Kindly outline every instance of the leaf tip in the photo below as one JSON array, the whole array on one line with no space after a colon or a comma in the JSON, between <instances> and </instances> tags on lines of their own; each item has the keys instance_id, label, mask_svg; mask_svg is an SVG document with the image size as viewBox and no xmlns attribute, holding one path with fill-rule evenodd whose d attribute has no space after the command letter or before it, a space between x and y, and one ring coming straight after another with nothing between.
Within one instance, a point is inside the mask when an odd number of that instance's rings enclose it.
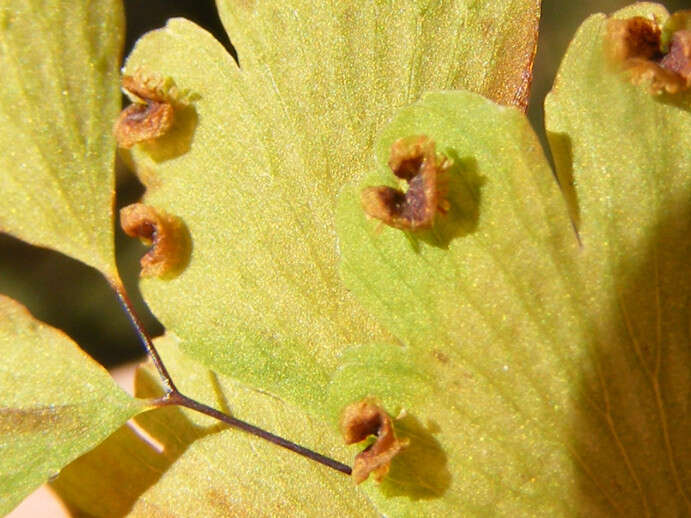
<instances>
[{"instance_id":1,"label":"leaf tip","mask_svg":"<svg viewBox=\"0 0 691 518\"><path fill-rule=\"evenodd\" d=\"M371 436L376 437L375 441L358 454L355 459L352 471L352 477L358 485L372 475L376 482L380 482L389 471L392 459L403 449L408 446L409 440L397 440L394 429L392 419L373 398L369 397L358 402L350 404L345 408L341 417L340 426L346 444L352 444L364 441Z\"/></svg>"}]
</instances>

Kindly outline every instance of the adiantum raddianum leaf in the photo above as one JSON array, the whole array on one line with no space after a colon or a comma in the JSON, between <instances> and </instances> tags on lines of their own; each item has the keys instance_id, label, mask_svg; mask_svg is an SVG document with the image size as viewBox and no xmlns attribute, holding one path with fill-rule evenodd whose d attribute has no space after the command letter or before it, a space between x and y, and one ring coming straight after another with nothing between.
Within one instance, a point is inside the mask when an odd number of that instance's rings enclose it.
<instances>
[{"instance_id":1,"label":"adiantum raddianum leaf","mask_svg":"<svg viewBox=\"0 0 691 518\"><path fill-rule=\"evenodd\" d=\"M609 18L599 14L588 19L579 30L561 66L553 91L546 100L546 127L562 184L574 183L573 207L582 244L578 264L594 339L589 342L592 359L583 369L579 396L596 410L581 415L571 433L572 445L587 468L587 476L580 476L581 504L586 511L596 507L601 515L642 513L654 516L678 516L691 513L691 361L689 256L691 252L691 109L688 90L672 94L651 92L647 84L633 85L630 76L612 67L603 50L611 20L642 16L664 28L670 15L660 4L641 3L619 11Z\"/></svg>"},{"instance_id":2,"label":"adiantum raddianum leaf","mask_svg":"<svg viewBox=\"0 0 691 518\"><path fill-rule=\"evenodd\" d=\"M0 422L0 514L5 515L38 486L59 473L60 469L98 444L132 416L145 409L145 403L132 398L119 388L105 370L90 358L73 342L61 332L35 320L24 307L5 297L0 297Z\"/></svg>"},{"instance_id":3,"label":"adiantum raddianum leaf","mask_svg":"<svg viewBox=\"0 0 691 518\"><path fill-rule=\"evenodd\" d=\"M218 2L219 13L239 56L239 67L217 41L193 23L178 18L141 39L128 59L124 72L145 82L171 85L171 90L186 96L186 105L175 114L176 123L165 136L133 147L130 156L147 189L145 203L181 219L189 230L193 251L187 267L174 279L146 278L141 286L146 300L163 324L181 338L182 349L217 370L313 409L323 400L323 390L346 344L392 339L340 284L336 267L338 253L333 222L336 196L342 185L368 168L375 136L396 110L419 97L425 90L464 87L486 94L503 103L523 105L530 78L539 9L536 1L349 2L285 1Z\"/></svg>"},{"instance_id":4,"label":"adiantum raddianum leaf","mask_svg":"<svg viewBox=\"0 0 691 518\"><path fill-rule=\"evenodd\" d=\"M1 0L0 8L0 140L0 230L36 245L51 248L85 262L113 280L117 276L113 249L114 141L112 127L120 107L119 74L118 68L123 40L124 22L121 1L106 0L68 2L59 0Z\"/></svg>"},{"instance_id":5,"label":"adiantum raddianum leaf","mask_svg":"<svg viewBox=\"0 0 691 518\"><path fill-rule=\"evenodd\" d=\"M133 159L148 186L147 202L183 218L195 243L189 267L174 280L144 282L149 302L183 338L181 347L210 365L305 405L318 401L312 390L328 381L326 409L333 420L348 402L375 395L396 419L397 433L409 442L382 483L362 486L379 513L389 516L558 515L610 516L617 513L680 514L687 503L689 418L688 281L683 264L689 252L688 110L673 98L656 98L603 65L603 17L587 21L573 43L548 106L548 128L568 204L559 190L531 128L518 109L502 107L469 92L433 93L399 112L382 133L377 122L364 132L376 154L376 171L368 175L367 141L354 149L337 146L341 131L354 142L365 122L334 114L315 73L315 92L322 92L319 118L307 92L289 89L290 60L276 58L257 30L244 68L238 69L215 41L188 22L176 21L140 41L127 70L174 80L177 87L198 95L176 129L160 141L133 148ZM153 515L181 507L222 503L208 514L243 514L246 494L201 478L185 483L193 465L207 467L224 481L235 476L251 495L270 469L295 469L294 477L323 476L271 447L228 431L229 443L211 435L182 450L171 470L134 504L134 514ZM395 184L386 163L394 140L426 134L452 163L446 177L448 209L431 230L412 233L384 227L366 217L360 200L363 187ZM303 409L253 393L231 403L231 410L285 434ZM207 401L223 392L203 384L188 359L173 352L167 357L185 391ZM354 300L330 284L332 259L340 253L342 281L373 317L350 308ZM248 34L265 12L257 2L245 19L239 11L236 34ZM342 190L336 211L338 249L331 248L331 201L349 177L363 177ZM302 510L311 485L296 483L279 491ZM289 39L296 21L318 28L286 10L275 30ZM214 458L223 447L245 461L230 466ZM171 438L162 424L149 422L147 430L166 444ZM337 457L342 454L327 432L317 441ZM636 12L664 19L666 12L645 3ZM186 58L192 44L207 50L193 66ZM317 437L306 414L300 438ZM362 496L343 483L333 495ZM268 487L271 510L282 503ZM370 512L334 507L342 515ZM286 47L293 56L301 56L298 47ZM393 111L380 114L382 127ZM328 63L329 44L320 53Z\"/></svg>"},{"instance_id":6,"label":"adiantum raddianum leaf","mask_svg":"<svg viewBox=\"0 0 691 518\"><path fill-rule=\"evenodd\" d=\"M91 516L108 518L127 514L139 517L188 516L221 517L235 516L374 517L379 515L363 493L343 475L262 440L223 426L208 417L183 409L169 407L137 416L138 437L127 426L120 430L97 448L66 468L53 484L71 506ZM326 453L334 458L346 460L350 455L337 434L319 418L311 417L297 407L212 372L180 351L175 337L165 335L155 343L180 390L198 400L212 402L217 407L252 420L256 424ZM162 395L160 380L152 365L140 369L135 380L135 394L143 399ZM154 437L149 445L141 437Z\"/></svg>"},{"instance_id":7,"label":"adiantum raddianum leaf","mask_svg":"<svg viewBox=\"0 0 691 518\"><path fill-rule=\"evenodd\" d=\"M571 382L586 354L577 346L584 341L584 331L575 324L582 303L570 295L577 244L561 196L536 138L525 116L514 108L504 108L468 91L426 94L421 101L401 111L382 134L376 148L378 170L342 191L337 218L343 282L398 339L398 344L367 344L349 350L329 389L333 411L370 394L380 399L392 416L403 410L407 415L396 424L399 435L410 438L411 445L394 460L389 475L379 486L365 485L381 513L391 516L474 516L491 512L505 516L563 514L564 496L571 486L571 453L558 441L569 427ZM410 135L425 135L435 142L437 151L453 161L447 177L449 210L432 229L413 233L387 227L365 215L359 195L366 186L391 184L393 175L387 164L393 141Z\"/></svg>"},{"instance_id":8,"label":"adiantum raddianum leaf","mask_svg":"<svg viewBox=\"0 0 691 518\"><path fill-rule=\"evenodd\" d=\"M547 125L568 204L563 198L524 115L466 92L434 93L398 113L377 144L377 170L342 192L337 219L342 278L349 289L399 340L395 345L372 344L353 348L331 383L330 398L334 413L348 402L370 395L378 396L392 415L405 411L397 426L399 435L410 438L411 446L394 459L389 475L380 486L364 486L379 511L388 516L526 516L608 516L617 515L679 516L689 512L691 355L688 327L690 282L687 259L690 251L691 119L685 97L657 96L607 65L603 53L606 17L597 15L585 22L573 41L547 103ZM436 143L436 151L453 160L446 179L448 210L429 231L405 232L366 218L361 202L363 187L397 184L387 161L395 140L414 135L426 135ZM616 13L616 17L644 16L663 23L668 13L651 3Z\"/></svg>"}]
</instances>

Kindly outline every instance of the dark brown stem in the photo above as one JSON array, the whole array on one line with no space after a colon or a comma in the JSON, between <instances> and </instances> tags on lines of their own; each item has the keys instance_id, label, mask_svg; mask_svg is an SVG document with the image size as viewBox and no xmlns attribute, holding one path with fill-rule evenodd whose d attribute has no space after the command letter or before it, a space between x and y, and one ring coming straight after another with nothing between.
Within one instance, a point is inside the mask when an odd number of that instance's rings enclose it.
<instances>
[{"instance_id":1,"label":"dark brown stem","mask_svg":"<svg viewBox=\"0 0 691 518\"><path fill-rule=\"evenodd\" d=\"M347 475L351 474L351 467L333 459L320 454L253 425L212 408L188 397L178 392L173 392L159 400L159 406L175 405L184 407L212 417L227 424L232 427L242 430L248 433L261 438L321 464L336 470Z\"/></svg>"},{"instance_id":2,"label":"dark brown stem","mask_svg":"<svg viewBox=\"0 0 691 518\"><path fill-rule=\"evenodd\" d=\"M116 293L122 307L133 326L146 352L150 357L162 380L166 393L178 392L170 374L164 364L148 333L145 329L134 308L127 294L123 284L119 281L115 281L110 283Z\"/></svg>"},{"instance_id":3,"label":"dark brown stem","mask_svg":"<svg viewBox=\"0 0 691 518\"><path fill-rule=\"evenodd\" d=\"M350 475L352 470L349 466L304 447L203 404L184 395L177 389L153 342L136 313L121 281L117 280L110 283L117 295L122 307L136 331L144 348L154 364L164 385L165 395L156 401L156 406L162 406L175 405L184 407L212 417L231 426L256 436L345 474Z\"/></svg>"}]
</instances>

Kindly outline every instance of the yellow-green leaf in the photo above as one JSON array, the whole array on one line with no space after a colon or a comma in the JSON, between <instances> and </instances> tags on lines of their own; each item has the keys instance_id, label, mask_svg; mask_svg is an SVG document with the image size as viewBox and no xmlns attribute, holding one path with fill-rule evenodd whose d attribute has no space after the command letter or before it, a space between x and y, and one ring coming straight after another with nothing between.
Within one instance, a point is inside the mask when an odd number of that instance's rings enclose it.
<instances>
[{"instance_id":1,"label":"yellow-green leaf","mask_svg":"<svg viewBox=\"0 0 691 518\"><path fill-rule=\"evenodd\" d=\"M113 247L112 212L114 189L114 141L112 127L120 105L118 71L124 28L122 6L120 0L75 1L1 0L0 7L0 139L0 229L36 245L52 248L87 263L113 279L116 275Z\"/></svg>"},{"instance_id":2,"label":"yellow-green leaf","mask_svg":"<svg viewBox=\"0 0 691 518\"><path fill-rule=\"evenodd\" d=\"M333 416L347 403L368 395L379 397L391 415L406 410L400 435L410 438L411 446L395 459L389 477L378 487L368 483L368 492L382 514L393 516L563 515L576 484L572 476L573 458L564 439L573 417L570 389L578 384L580 362L587 361L587 352L578 347L589 333L576 324L585 304L572 291L573 259L578 249L561 196L533 132L523 114L467 92L429 93L419 102L401 111L384 131L376 147L378 171L343 190L337 218L342 277L346 285L399 340L398 345L369 345L349 351L329 390ZM432 230L411 235L366 218L359 195L365 185L390 184L394 177L387 164L392 143L400 137L425 134L435 141L438 151L454 161L447 179L450 211Z\"/></svg>"},{"instance_id":3,"label":"yellow-green leaf","mask_svg":"<svg viewBox=\"0 0 691 518\"><path fill-rule=\"evenodd\" d=\"M590 477L581 484L589 502L608 500L624 514L638 513L659 516L678 516L691 512L691 409L691 337L689 328L691 281L688 258L691 251L691 114L688 94L654 96L644 85L636 86L607 62L603 52L607 18L596 14L583 24L564 58L553 90L546 101L547 132L563 183L575 185L574 204L582 246L579 258L592 327L600 337L591 346L598 354L592 370L583 372L582 393L599 411L592 411L573 434L573 443L589 466ZM660 4L640 3L612 15L618 18L641 16L664 23L669 15Z\"/></svg>"},{"instance_id":4,"label":"yellow-green leaf","mask_svg":"<svg viewBox=\"0 0 691 518\"><path fill-rule=\"evenodd\" d=\"M178 124L166 137L132 148L133 163L147 186L146 203L180 218L187 225L193 246L189 267L173 280L147 279L141 283L145 298L165 326L181 337L183 349L215 369L307 406L315 406L345 344L391 339L342 288L336 273L337 252L333 222L336 195L345 181L362 173L369 165L375 135L398 108L417 98L425 90L465 85L509 102L528 86L538 10L536 1L475 2L447 0L429 5L407 0L391 6L380 3L266 2L241 3L219 2L219 10L239 53L240 69L217 41L192 23L178 19L141 39L127 61L126 72L169 82L192 99L190 107L177 110ZM504 51L515 43L515 52Z\"/></svg>"},{"instance_id":5,"label":"yellow-green leaf","mask_svg":"<svg viewBox=\"0 0 691 518\"><path fill-rule=\"evenodd\" d=\"M93 361L62 333L33 319L22 306L8 298L0 297L0 355L3 359L0 368L0 496L0 515L7 513L35 488L58 473L63 466L95 446L129 418L144 409L144 403L129 396L118 387L105 370Z\"/></svg>"},{"instance_id":6,"label":"yellow-green leaf","mask_svg":"<svg viewBox=\"0 0 691 518\"><path fill-rule=\"evenodd\" d=\"M153 517L166 516L201 516L208 517L255 516L373 517L378 515L365 496L347 476L300 457L293 453L237 430L228 428L212 419L184 409L164 408L136 417L137 425L156 441L158 452L125 430L110 438L98 449L72 464L55 482L61 493L77 510L99 517L122 516L132 503L131 516ZM310 418L301 410L274 397L214 374L179 351L174 337L164 337L156 342L164 360L184 393L230 412L234 415L342 460L347 460L349 455L336 430L323 420ZM137 374L136 390L139 397L153 397L161 394L160 379L150 366ZM117 454L124 451L151 465L135 468L143 480L129 481ZM114 482L119 487L119 494L112 491ZM88 487L88 496L79 490ZM159 476L159 481L144 491Z\"/></svg>"},{"instance_id":7,"label":"yellow-green leaf","mask_svg":"<svg viewBox=\"0 0 691 518\"><path fill-rule=\"evenodd\" d=\"M408 459L405 451L395 459L389 478L379 487L369 486L369 493L381 512L395 516L480 515L621 515L678 516L689 512L691 367L688 257L691 250L691 145L691 120L685 98L655 97L605 65L602 52L605 17L596 15L583 25L563 63L557 85L547 104L548 128L570 208L580 234L579 240L531 129L520 114L465 92L431 94L399 113L377 144L377 172L344 191L337 219L344 281L361 302L399 339L400 345L370 345L350 350L330 389L332 412L365 395L379 396L392 415L404 408L414 424ZM397 183L386 164L392 143L400 137L427 134L455 164L447 178L450 209L429 232L406 233L366 219L359 199L363 186ZM660 8L647 3L618 15L661 14ZM449 477L440 469L436 476L419 466L448 465Z\"/></svg>"},{"instance_id":8,"label":"yellow-green leaf","mask_svg":"<svg viewBox=\"0 0 691 518\"><path fill-rule=\"evenodd\" d=\"M95 448L66 466L55 479L51 481L51 486L70 510L79 511L78 516L84 515L96 518L115 518L127 515L134 503L141 494L158 480L180 453L172 448L161 451L153 447L142 438L140 429L128 423L121 427ZM135 417L137 421L149 419L160 412L151 412ZM184 434L184 427L174 422L175 430Z\"/></svg>"},{"instance_id":9,"label":"yellow-green leaf","mask_svg":"<svg viewBox=\"0 0 691 518\"><path fill-rule=\"evenodd\" d=\"M312 129L308 132L329 143L331 137L341 141L344 128L353 127L355 142L370 134L374 122L381 124L398 108L413 101L426 91L444 88L461 88L477 92L501 104L526 107L532 74L532 66L537 42L540 2L536 0L469 1L465 0L409 0L394 2L357 1L324 3L313 0L270 1L217 0L219 14L238 53L241 68L253 74L268 68L286 106ZM318 113L323 120L313 120Z\"/></svg>"}]
</instances>

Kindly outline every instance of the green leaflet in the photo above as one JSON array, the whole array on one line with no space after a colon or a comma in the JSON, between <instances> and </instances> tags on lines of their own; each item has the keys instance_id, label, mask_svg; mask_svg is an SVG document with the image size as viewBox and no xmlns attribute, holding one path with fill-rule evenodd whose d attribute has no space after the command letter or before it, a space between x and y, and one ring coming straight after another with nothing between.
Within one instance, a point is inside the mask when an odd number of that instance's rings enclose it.
<instances>
[{"instance_id":1,"label":"green leaflet","mask_svg":"<svg viewBox=\"0 0 691 518\"><path fill-rule=\"evenodd\" d=\"M689 295L691 287L688 264L691 241L691 114L687 95L653 97L644 86L635 86L606 63L601 49L607 18L597 14L583 24L563 61L555 86L546 103L547 129L560 176L575 185L575 199L583 248L578 260L594 328L600 338L592 346L599 352L593 370L583 372L582 397L591 401L599 411L588 414L573 433L573 443L591 469L588 477L583 477L582 488L590 503L608 502L624 514L643 511L658 516L676 516L691 512L691 452L689 445L691 422L688 404L691 393L691 356L689 328ZM614 14L621 19L636 16L657 17L662 24L668 15L661 5L642 3Z\"/></svg>"},{"instance_id":2,"label":"green leaflet","mask_svg":"<svg viewBox=\"0 0 691 518\"><path fill-rule=\"evenodd\" d=\"M356 302L337 280L334 219L335 197L343 184L368 169L375 136L395 112L429 88L450 88L463 85L509 103L526 88L532 61L538 12L536 1L479 2L446 1L427 6L413 1L397 2L395 8L382 2L288 2L219 3L219 10L239 53L240 69L218 43L192 23L178 19L142 38L127 61L126 71L170 80L194 99L190 108L180 111L177 127L160 141L133 147L131 158L147 188L146 203L180 217L188 227L194 248L187 269L174 280L147 279L141 283L145 298L161 321L181 338L181 348L210 367L315 410L321 403L324 388L341 352L349 344L392 339ZM501 51L515 45L514 54Z\"/></svg>"},{"instance_id":3,"label":"green leaflet","mask_svg":"<svg viewBox=\"0 0 691 518\"><path fill-rule=\"evenodd\" d=\"M370 141L364 139L372 136L372 128L386 122L395 109L417 100L424 91L443 88L461 88L478 92L499 103L525 107L532 77L532 64L537 41L540 2L535 0L468 1L458 0L411 0L388 2L370 0L326 3L312 0L292 0L288 2L229 0L218 0L218 9L231 40L238 52L241 68L254 73L268 67L281 97L291 111L309 127L318 115L322 120L309 132L327 142L343 139L343 126L353 127L354 143Z\"/></svg>"},{"instance_id":4,"label":"green leaflet","mask_svg":"<svg viewBox=\"0 0 691 518\"><path fill-rule=\"evenodd\" d=\"M119 108L118 69L124 30L124 22L121 2L117 0L100 0L88 2L1 0L0 9L0 134L0 230L14 235L35 245L49 247L83 261L113 279L117 276L113 250L112 211L114 188L114 143L112 127Z\"/></svg>"},{"instance_id":5,"label":"green leaflet","mask_svg":"<svg viewBox=\"0 0 691 518\"><path fill-rule=\"evenodd\" d=\"M133 399L117 387L105 370L93 361L62 333L33 319L23 307L6 297L0 297L0 355L3 359L0 369L0 496L0 514L6 514L34 489L58 473L63 466L95 446L129 418L146 408L142 401Z\"/></svg>"},{"instance_id":6,"label":"green leaflet","mask_svg":"<svg viewBox=\"0 0 691 518\"><path fill-rule=\"evenodd\" d=\"M409 414L401 423L401 435L410 434L411 448L394 460L391 475L379 487L368 485L368 492L382 513L392 516L498 515L564 515L575 487L573 458L565 439L572 416L571 388L578 385L582 364L588 361L588 351L580 347L590 336L578 323L584 308L574 262L578 247L561 197L532 129L520 111L501 107L468 91L426 94L420 102L402 110L384 131L376 147L378 171L343 190L337 216L342 278L349 289L401 341L395 346L369 346L351 351L330 387L333 409L368 394L379 397L393 416L402 408ZM455 160L448 179L451 210L441 223L426 233L410 235L367 219L360 204L360 190L366 185L390 184L393 175L386 165L391 144L399 137L424 134L436 141L438 151Z\"/></svg>"},{"instance_id":7,"label":"green leaflet","mask_svg":"<svg viewBox=\"0 0 691 518\"><path fill-rule=\"evenodd\" d=\"M401 346L367 346L351 351L330 387L334 410L364 395L377 395L393 414L404 408L423 447L395 459L390 476L379 488L368 486L370 496L384 514L396 516L479 515L610 516L617 513L675 517L688 511L691 368L689 344L689 206L691 158L689 143L691 120L685 98L655 98L605 66L602 55L604 16L588 19L575 38L546 107L550 139L581 238L578 244L563 201L527 124L519 114L463 92L431 94L399 113L377 144L377 171L343 191L337 220L343 282L400 341ZM392 142L402 136L427 134L458 166L449 176L451 212L428 232L412 236L365 219L358 194L365 185L396 184L386 162ZM660 7L644 3L617 16L664 14ZM444 466L435 473L418 467Z\"/></svg>"},{"instance_id":8,"label":"green leaflet","mask_svg":"<svg viewBox=\"0 0 691 518\"><path fill-rule=\"evenodd\" d=\"M124 429L118 432L93 451L69 466L54 484L70 504L92 516L103 517L124 516L129 510L131 516L153 517L166 516L295 516L374 517L378 515L363 493L345 476L243 432L228 428L205 416L176 408L164 408L136 417L137 424L163 446L159 453ZM174 337L163 337L156 342L165 361L183 392L279 434L345 461L349 455L336 431L322 420L309 417L301 410L274 397L216 375L180 352ZM138 372L136 390L138 397L154 397L162 393L157 374L149 367ZM123 473L121 452L139 461L126 461L128 468ZM139 476L132 481L131 472ZM120 489L113 491L113 483Z\"/></svg>"}]
</instances>

